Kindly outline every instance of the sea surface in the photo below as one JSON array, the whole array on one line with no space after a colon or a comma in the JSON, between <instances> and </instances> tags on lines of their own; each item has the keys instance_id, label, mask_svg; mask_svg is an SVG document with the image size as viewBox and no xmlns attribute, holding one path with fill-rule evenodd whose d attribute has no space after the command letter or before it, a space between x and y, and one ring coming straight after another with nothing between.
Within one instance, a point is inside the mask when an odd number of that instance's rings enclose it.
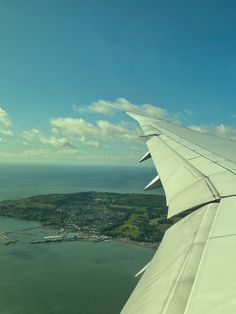
<instances>
[{"instance_id":1,"label":"sea surface","mask_svg":"<svg viewBox=\"0 0 236 314\"><path fill-rule=\"evenodd\" d=\"M35 237L44 236L46 231L37 227L39 222L21 220L12 218L0 217L0 234L7 233L9 237L18 241L14 244L6 246L4 239L0 240L0 314L7 314L92 314L118 314L138 281L134 276L150 259L154 255L155 250L115 241L93 243L76 241L72 242L48 243L33 245L29 242ZM145 185L155 174L154 169L145 167L102 167L88 166L16 165L0 164L0 171L1 176L0 185L0 199L15 199L38 194L65 193L84 191L99 191L122 192L142 193Z\"/></svg>"},{"instance_id":2,"label":"sea surface","mask_svg":"<svg viewBox=\"0 0 236 314\"><path fill-rule=\"evenodd\" d=\"M112 166L85 166L63 165L43 165L21 164L0 164L0 200L9 199L17 199L34 195L42 194L63 193L69 193L87 191L101 191L123 193L144 193L144 188L156 175L155 167L145 167L141 165L132 167ZM161 190L156 193L162 193Z\"/></svg>"}]
</instances>

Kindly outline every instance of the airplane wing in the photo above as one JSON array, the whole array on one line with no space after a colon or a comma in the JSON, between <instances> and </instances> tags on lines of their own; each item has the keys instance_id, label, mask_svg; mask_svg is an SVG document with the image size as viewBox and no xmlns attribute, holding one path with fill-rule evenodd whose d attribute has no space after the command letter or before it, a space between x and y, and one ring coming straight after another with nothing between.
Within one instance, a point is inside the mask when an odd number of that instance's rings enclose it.
<instances>
[{"instance_id":1,"label":"airplane wing","mask_svg":"<svg viewBox=\"0 0 236 314\"><path fill-rule=\"evenodd\" d=\"M236 313L236 142L226 140L185 128L167 121L159 120L132 113L127 113L139 123L144 133L148 151L140 161L151 158L159 174L145 188L150 189L162 185L165 192L168 208L168 218L184 213L188 214L167 230L161 243L153 258L143 270L143 275L124 307L121 314L232 314Z\"/></svg>"}]
</instances>

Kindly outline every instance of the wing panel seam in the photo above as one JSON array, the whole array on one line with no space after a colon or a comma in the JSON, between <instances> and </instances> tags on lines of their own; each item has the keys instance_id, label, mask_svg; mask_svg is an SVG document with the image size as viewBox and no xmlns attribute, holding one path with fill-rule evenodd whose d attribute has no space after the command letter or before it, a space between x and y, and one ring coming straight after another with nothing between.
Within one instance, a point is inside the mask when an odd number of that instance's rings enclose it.
<instances>
[{"instance_id":1,"label":"wing panel seam","mask_svg":"<svg viewBox=\"0 0 236 314\"><path fill-rule=\"evenodd\" d=\"M220 198L220 194L214 185L211 181L209 177L207 176L194 166L190 163L189 163L188 159L186 159L176 151L162 139L162 136L157 137L162 141L162 143L168 147L176 156L187 169L199 180L203 179L204 180L213 196L214 197Z\"/></svg>"}]
</instances>

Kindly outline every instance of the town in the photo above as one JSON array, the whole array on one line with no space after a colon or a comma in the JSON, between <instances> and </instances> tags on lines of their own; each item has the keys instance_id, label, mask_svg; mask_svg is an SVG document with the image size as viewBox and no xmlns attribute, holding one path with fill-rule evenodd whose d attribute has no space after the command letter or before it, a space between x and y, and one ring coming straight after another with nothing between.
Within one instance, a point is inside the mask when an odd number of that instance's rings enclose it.
<instances>
[{"instance_id":1,"label":"town","mask_svg":"<svg viewBox=\"0 0 236 314\"><path fill-rule=\"evenodd\" d=\"M100 192L82 192L70 194L57 194L33 196L29 198L18 200L0 201L0 215L5 216L38 221L41 227L55 230L55 234L39 239L34 239L32 243L42 243L79 240L92 241L103 241L112 238L130 241L158 244L161 240L166 229L179 219L178 218L166 219L166 212L165 197L161 195L129 194L124 194Z\"/></svg>"}]
</instances>

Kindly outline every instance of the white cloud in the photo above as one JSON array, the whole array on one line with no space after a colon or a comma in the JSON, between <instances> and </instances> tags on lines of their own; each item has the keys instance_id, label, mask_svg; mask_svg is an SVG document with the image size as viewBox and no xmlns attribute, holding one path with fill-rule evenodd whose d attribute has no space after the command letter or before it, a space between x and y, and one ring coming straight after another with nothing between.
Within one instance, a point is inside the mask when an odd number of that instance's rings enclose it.
<instances>
[{"instance_id":1,"label":"white cloud","mask_svg":"<svg viewBox=\"0 0 236 314\"><path fill-rule=\"evenodd\" d=\"M65 117L67 118L59 118L51 119L51 126L53 127L53 131L55 134L55 130L60 131L63 135L71 137L80 136L78 135L87 136L96 136L97 132L97 128L92 124L88 122L83 119L77 119L69 117Z\"/></svg>"},{"instance_id":2,"label":"white cloud","mask_svg":"<svg viewBox=\"0 0 236 314\"><path fill-rule=\"evenodd\" d=\"M12 124L11 118L10 117L6 111L4 109L0 108L0 122L2 126L6 127L10 127Z\"/></svg>"},{"instance_id":3,"label":"white cloud","mask_svg":"<svg viewBox=\"0 0 236 314\"><path fill-rule=\"evenodd\" d=\"M220 137L229 139L234 140L236 140L236 128L229 126L227 126L223 124L220 124L215 126L199 125L190 125L189 128L199 132L206 133Z\"/></svg>"},{"instance_id":4,"label":"white cloud","mask_svg":"<svg viewBox=\"0 0 236 314\"><path fill-rule=\"evenodd\" d=\"M67 148L65 147L71 148L75 148L75 147L70 141L65 138L57 138L54 136L52 136L48 138L46 137L44 137L40 138L41 143L50 145L54 147L62 147Z\"/></svg>"},{"instance_id":5,"label":"white cloud","mask_svg":"<svg viewBox=\"0 0 236 314\"><path fill-rule=\"evenodd\" d=\"M76 144L80 143L91 146L96 147L104 147L98 141L94 140L89 140L84 136L79 136L83 133L78 133L78 131L75 127L73 123L71 123L70 118L64 122L62 118L58 118L60 119L55 124L58 122L58 128L52 128L52 135L46 136L39 130L35 128L28 131L22 131L22 138L27 141L21 141L22 144L26 145L30 143L37 143L37 142L57 148L61 148L76 149L76 146L72 142ZM87 125L85 133L87 135L89 134ZM66 137L60 137L63 133ZM67 126L66 121L69 121ZM82 127L84 125L82 122ZM80 125L81 128L81 124Z\"/></svg>"},{"instance_id":6,"label":"white cloud","mask_svg":"<svg viewBox=\"0 0 236 314\"><path fill-rule=\"evenodd\" d=\"M118 140L127 141L135 139L141 134L139 128L135 128L130 129L126 127L124 123L114 124L106 120L100 120L93 124L83 119L71 118L59 118L51 120L51 124L53 128L53 132L58 134L60 132L62 135L77 141L86 142L91 145L99 147L98 142L94 142L94 140Z\"/></svg>"},{"instance_id":7,"label":"white cloud","mask_svg":"<svg viewBox=\"0 0 236 314\"><path fill-rule=\"evenodd\" d=\"M13 136L13 133L11 129L12 125L12 122L10 117L6 111L4 109L0 108L0 134L7 136Z\"/></svg>"},{"instance_id":8,"label":"white cloud","mask_svg":"<svg viewBox=\"0 0 236 314\"><path fill-rule=\"evenodd\" d=\"M63 149L59 150L55 149L54 150L50 149L41 149L37 148L39 149L28 149L20 151L8 152L0 152L0 160L5 161L15 161L15 160L19 161L36 162L34 161L41 162L46 162L51 161L56 162L56 161L75 160L73 161L79 160L83 160L85 155L87 155L84 151L72 149Z\"/></svg>"},{"instance_id":9,"label":"white cloud","mask_svg":"<svg viewBox=\"0 0 236 314\"><path fill-rule=\"evenodd\" d=\"M13 130L5 129L0 129L0 133L7 136L13 136L14 135L12 131Z\"/></svg>"},{"instance_id":10,"label":"white cloud","mask_svg":"<svg viewBox=\"0 0 236 314\"><path fill-rule=\"evenodd\" d=\"M127 141L137 139L140 134L141 134L139 129L138 128L132 129L130 129L124 126L124 123L117 124L113 124L108 121L104 120L100 120L97 122L98 128L98 136L104 139L113 139L118 140L116 139Z\"/></svg>"},{"instance_id":11,"label":"white cloud","mask_svg":"<svg viewBox=\"0 0 236 314\"><path fill-rule=\"evenodd\" d=\"M35 128L33 129L32 129L29 131L23 131L22 134L23 138L24 138L29 141L35 139L33 138L37 138L40 137L42 133L37 129Z\"/></svg>"},{"instance_id":12,"label":"white cloud","mask_svg":"<svg viewBox=\"0 0 236 314\"><path fill-rule=\"evenodd\" d=\"M62 117L58 117L51 119L50 123L51 131L46 133L37 128L32 129L19 132L15 132L11 119L6 111L0 108L0 138L1 146L0 159L7 160L37 161L42 162L55 161L64 162L71 161L75 162L108 163L129 163L137 161L137 155L145 148L140 143L146 140L138 137L143 134L141 130L130 118L130 122L124 122L114 123L112 115L125 111L129 111L161 119L170 120L174 122L187 121L186 117L193 117L193 113L183 109L182 113L169 113L166 109L148 104L144 104L136 105L123 98L119 98L115 101L100 100L89 105L80 107L73 106L74 111L89 113L91 117L96 118L97 114L93 115L90 113L98 113L100 118L102 114L105 118L92 122L84 118ZM236 128L220 124L216 126L191 125L190 128L198 131L236 140ZM13 136L8 138L6 143L5 136ZM108 121L104 116L110 116ZM109 148L105 150L99 148ZM79 150L80 146L83 150Z\"/></svg>"},{"instance_id":13,"label":"white cloud","mask_svg":"<svg viewBox=\"0 0 236 314\"><path fill-rule=\"evenodd\" d=\"M84 144L95 147L99 148L103 147L104 148L105 146L100 144L98 141L94 140L85 140L87 139L83 136L82 136L78 138L78 141Z\"/></svg>"},{"instance_id":14,"label":"white cloud","mask_svg":"<svg viewBox=\"0 0 236 314\"><path fill-rule=\"evenodd\" d=\"M49 145L53 147L75 148L75 146L67 139L63 137L62 138L58 138L54 136L49 136L49 137L45 135L39 130L35 128L29 131L23 131L22 133L22 137L29 142L38 141L43 144Z\"/></svg>"},{"instance_id":15,"label":"white cloud","mask_svg":"<svg viewBox=\"0 0 236 314\"><path fill-rule=\"evenodd\" d=\"M100 100L91 104L87 106L79 106L73 105L73 109L78 112L82 112L86 111L91 112L98 113L106 115L111 115L117 112L121 111L125 112L126 111L130 111L136 113L142 114L153 117L154 118L165 119L169 119L170 115L167 110L160 107L157 107L150 104L145 104L137 105L133 104L124 98L118 98L117 100L113 102L104 100Z\"/></svg>"}]
</instances>

